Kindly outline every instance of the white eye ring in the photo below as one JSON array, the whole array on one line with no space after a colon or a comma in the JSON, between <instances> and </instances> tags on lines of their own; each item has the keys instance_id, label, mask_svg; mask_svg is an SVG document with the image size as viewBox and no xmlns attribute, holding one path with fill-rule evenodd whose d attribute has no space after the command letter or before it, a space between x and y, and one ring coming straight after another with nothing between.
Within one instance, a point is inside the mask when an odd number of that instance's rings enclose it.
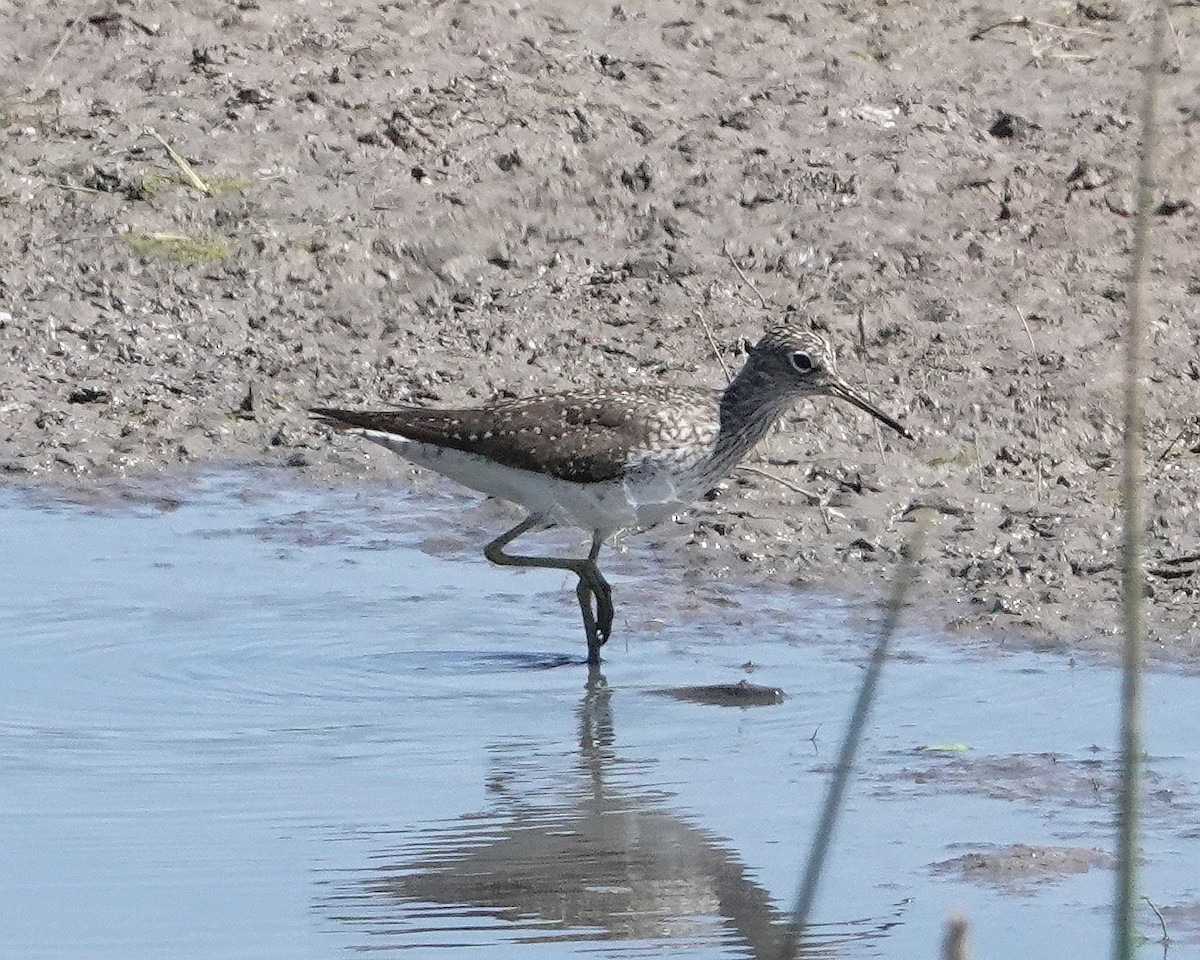
<instances>
[{"instance_id":1,"label":"white eye ring","mask_svg":"<svg viewBox=\"0 0 1200 960\"><path fill-rule=\"evenodd\" d=\"M790 361L792 365L798 372L805 373L809 373L814 369L815 365L811 356L808 352L802 351L795 351L790 356Z\"/></svg>"}]
</instances>

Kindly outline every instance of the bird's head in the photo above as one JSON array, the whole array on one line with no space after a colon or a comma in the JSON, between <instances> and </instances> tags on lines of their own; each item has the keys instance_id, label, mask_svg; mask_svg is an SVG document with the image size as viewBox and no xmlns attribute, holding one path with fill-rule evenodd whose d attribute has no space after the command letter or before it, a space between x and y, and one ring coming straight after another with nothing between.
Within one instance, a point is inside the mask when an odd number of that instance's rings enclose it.
<instances>
[{"instance_id":1,"label":"bird's head","mask_svg":"<svg viewBox=\"0 0 1200 960\"><path fill-rule=\"evenodd\" d=\"M763 337L750 350L749 365L757 376L766 379L779 394L794 398L821 395L828 395L842 399L868 413L904 437L911 439L911 435L903 425L882 411L847 383L837 372L835 354L828 340L813 331L785 323L769 327Z\"/></svg>"}]
</instances>

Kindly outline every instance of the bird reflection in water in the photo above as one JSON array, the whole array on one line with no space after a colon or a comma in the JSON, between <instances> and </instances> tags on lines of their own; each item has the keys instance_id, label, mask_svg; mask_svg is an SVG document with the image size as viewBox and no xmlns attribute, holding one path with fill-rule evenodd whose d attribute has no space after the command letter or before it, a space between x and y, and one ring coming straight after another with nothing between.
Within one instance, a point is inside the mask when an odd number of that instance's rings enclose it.
<instances>
[{"instance_id":1,"label":"bird reflection in water","mask_svg":"<svg viewBox=\"0 0 1200 960\"><path fill-rule=\"evenodd\" d=\"M419 946L446 948L555 941L647 943L648 953L669 940L672 949L721 950L756 958L775 957L785 918L722 839L663 807L661 795L641 797L626 787L613 789L610 774L623 762L616 754L610 691L598 667L591 670L579 711L580 782L567 792L572 802L540 806L504 787L493 791L501 800L495 811L458 818L423 835L420 852L399 862L385 850L378 859L389 862L339 892L331 906L340 917L371 933L370 950L409 950ZM891 917L811 927L800 955L808 958L846 956L850 943L870 949L899 919ZM628 783L629 763L620 771Z\"/></svg>"}]
</instances>

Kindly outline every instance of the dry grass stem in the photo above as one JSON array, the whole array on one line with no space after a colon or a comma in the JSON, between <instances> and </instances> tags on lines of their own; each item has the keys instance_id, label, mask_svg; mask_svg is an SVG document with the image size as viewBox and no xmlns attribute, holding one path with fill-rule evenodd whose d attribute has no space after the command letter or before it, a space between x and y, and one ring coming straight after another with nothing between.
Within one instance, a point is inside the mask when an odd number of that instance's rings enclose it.
<instances>
[{"instance_id":1,"label":"dry grass stem","mask_svg":"<svg viewBox=\"0 0 1200 960\"><path fill-rule=\"evenodd\" d=\"M47 59L27 89L31 91L37 87L78 26L83 21L83 17L75 17L68 22L60 38Z\"/></svg>"},{"instance_id":2,"label":"dry grass stem","mask_svg":"<svg viewBox=\"0 0 1200 960\"><path fill-rule=\"evenodd\" d=\"M1033 418L1035 437L1037 448L1036 475L1036 485L1035 492L1036 502L1040 504L1043 500L1045 481L1042 462L1044 451L1041 421L1041 398L1040 390L1033 395ZM1024 312L1018 307L1017 312L1029 342L1035 369L1038 362L1037 348Z\"/></svg>"},{"instance_id":3,"label":"dry grass stem","mask_svg":"<svg viewBox=\"0 0 1200 960\"><path fill-rule=\"evenodd\" d=\"M768 303L763 295L749 279L741 266L728 247L728 243L722 243L722 250L733 266L744 284L749 287L759 300L763 309L769 311L770 309Z\"/></svg>"},{"instance_id":4,"label":"dry grass stem","mask_svg":"<svg viewBox=\"0 0 1200 960\"><path fill-rule=\"evenodd\" d=\"M1123 663L1121 693L1121 777L1119 794L1117 851L1118 857L1113 950L1114 960L1134 960L1138 944L1137 921L1139 841L1138 836L1141 783L1142 734L1141 699L1143 650L1145 634L1144 601L1145 572L1143 554L1144 524L1142 447L1144 428L1141 385L1146 321L1145 279L1149 261L1149 238L1154 189L1154 165L1157 143L1157 104L1164 35L1163 7L1156 5L1152 38L1146 62L1144 92L1141 115L1142 142L1138 160L1136 209L1127 294L1129 314L1126 336L1122 494L1123 531L1122 560Z\"/></svg>"},{"instance_id":5,"label":"dry grass stem","mask_svg":"<svg viewBox=\"0 0 1200 960\"><path fill-rule=\"evenodd\" d=\"M754 474L774 482L793 492L800 494L809 500L810 504L820 506L821 502L820 496L777 475L758 468L743 464L736 467L738 471Z\"/></svg>"},{"instance_id":6,"label":"dry grass stem","mask_svg":"<svg viewBox=\"0 0 1200 960\"><path fill-rule=\"evenodd\" d=\"M169 143L151 127L146 127L146 133L158 141L166 151L171 160L177 165L186 181L198 191L208 196L212 196L212 189L196 172L187 160L171 147Z\"/></svg>"},{"instance_id":7,"label":"dry grass stem","mask_svg":"<svg viewBox=\"0 0 1200 960\"><path fill-rule=\"evenodd\" d=\"M1155 462L1160 463L1166 459L1176 446L1188 433L1193 428L1193 424L1187 424L1180 430L1156 459Z\"/></svg>"},{"instance_id":8,"label":"dry grass stem","mask_svg":"<svg viewBox=\"0 0 1200 960\"><path fill-rule=\"evenodd\" d=\"M790 921L784 933L778 956L783 960L794 960L799 954L803 935L808 923L857 752L875 695L891 641L898 627L900 618L915 580L931 520L931 511L923 508L917 515L915 529L909 539L886 606L876 642L858 693L829 786Z\"/></svg>"},{"instance_id":9,"label":"dry grass stem","mask_svg":"<svg viewBox=\"0 0 1200 960\"><path fill-rule=\"evenodd\" d=\"M1083 27L1074 27L1030 18L1024 15L1020 15L996 22L979 29L970 36L971 41L982 39L984 35L994 30L1008 27L1029 29L1035 27L1063 32L1092 36L1105 40L1112 40L1111 36L1105 32Z\"/></svg>"},{"instance_id":10,"label":"dry grass stem","mask_svg":"<svg viewBox=\"0 0 1200 960\"><path fill-rule=\"evenodd\" d=\"M1171 943L1164 917L1159 909L1147 896L1143 895L1141 898L1150 908L1153 912L1158 920L1162 932L1162 936L1159 942L1165 946Z\"/></svg>"},{"instance_id":11,"label":"dry grass stem","mask_svg":"<svg viewBox=\"0 0 1200 960\"><path fill-rule=\"evenodd\" d=\"M942 960L969 960L971 954L970 925L965 917L957 916L951 918L948 922L942 949Z\"/></svg>"},{"instance_id":12,"label":"dry grass stem","mask_svg":"<svg viewBox=\"0 0 1200 960\"><path fill-rule=\"evenodd\" d=\"M860 305L856 314L856 331L857 335L856 346L856 351L861 361L867 358L867 354L866 333L865 329L864 316L865 311L864 307Z\"/></svg>"},{"instance_id":13,"label":"dry grass stem","mask_svg":"<svg viewBox=\"0 0 1200 960\"><path fill-rule=\"evenodd\" d=\"M95 194L99 195L104 193L104 191L86 186L66 183L62 182L54 182L52 185L60 189L82 193Z\"/></svg>"},{"instance_id":14,"label":"dry grass stem","mask_svg":"<svg viewBox=\"0 0 1200 960\"><path fill-rule=\"evenodd\" d=\"M715 339L711 329L702 311L696 308L694 314L700 323L715 357L722 369L727 384L732 382L733 375L729 367L726 363Z\"/></svg>"}]
</instances>

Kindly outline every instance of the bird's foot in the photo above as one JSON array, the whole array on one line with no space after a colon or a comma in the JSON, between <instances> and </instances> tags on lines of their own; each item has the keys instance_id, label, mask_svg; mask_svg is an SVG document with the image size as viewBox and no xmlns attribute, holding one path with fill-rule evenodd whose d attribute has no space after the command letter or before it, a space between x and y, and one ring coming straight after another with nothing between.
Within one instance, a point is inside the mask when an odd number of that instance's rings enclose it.
<instances>
[{"instance_id":1,"label":"bird's foot","mask_svg":"<svg viewBox=\"0 0 1200 960\"><path fill-rule=\"evenodd\" d=\"M600 589L595 590L597 624L602 644L606 642L610 637L615 613L613 604L611 587L607 582L602 580Z\"/></svg>"},{"instance_id":2,"label":"bird's foot","mask_svg":"<svg viewBox=\"0 0 1200 960\"><path fill-rule=\"evenodd\" d=\"M594 564L588 564L580 573L579 594L581 605L586 606L585 625L590 617L595 624L600 644L606 643L610 636L615 612L612 597L612 588ZM595 610L593 615L591 604L593 597L595 601Z\"/></svg>"},{"instance_id":3,"label":"bird's foot","mask_svg":"<svg viewBox=\"0 0 1200 960\"><path fill-rule=\"evenodd\" d=\"M613 607L611 601L611 591L594 586L581 578L577 589L588 647L588 663L594 666L600 663L600 649L610 637L613 619ZM592 604L593 597L597 603L594 611Z\"/></svg>"}]
</instances>

